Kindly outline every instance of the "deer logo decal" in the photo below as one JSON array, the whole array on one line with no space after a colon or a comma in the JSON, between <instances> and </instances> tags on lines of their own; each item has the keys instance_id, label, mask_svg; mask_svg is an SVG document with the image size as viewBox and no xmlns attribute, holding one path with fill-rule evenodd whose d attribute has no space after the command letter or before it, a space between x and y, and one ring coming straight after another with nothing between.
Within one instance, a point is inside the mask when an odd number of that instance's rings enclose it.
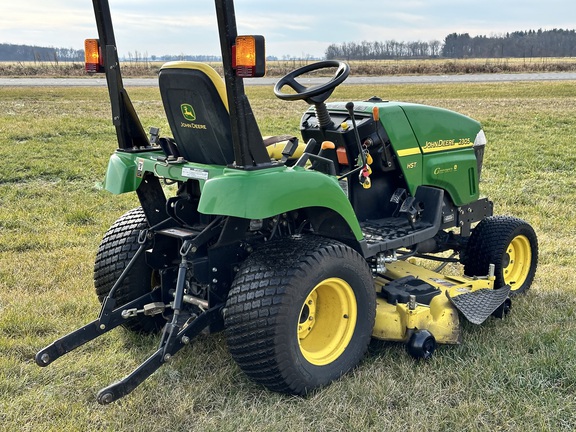
<instances>
[{"instance_id":1,"label":"deer logo decal","mask_svg":"<svg viewBox=\"0 0 576 432\"><path fill-rule=\"evenodd\" d=\"M182 104L181 107L181 111L184 118L189 121L192 122L196 120L196 116L195 112L193 108L190 104Z\"/></svg>"}]
</instances>

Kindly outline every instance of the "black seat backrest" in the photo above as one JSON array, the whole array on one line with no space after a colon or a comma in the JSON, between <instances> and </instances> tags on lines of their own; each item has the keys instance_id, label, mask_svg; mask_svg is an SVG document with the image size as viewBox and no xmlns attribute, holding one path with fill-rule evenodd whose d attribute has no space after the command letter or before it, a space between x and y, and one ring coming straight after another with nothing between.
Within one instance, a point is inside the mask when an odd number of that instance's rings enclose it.
<instances>
[{"instance_id":1,"label":"black seat backrest","mask_svg":"<svg viewBox=\"0 0 576 432\"><path fill-rule=\"evenodd\" d=\"M234 155L229 112L224 82L214 69L204 63L190 62L171 62L162 66L159 75L159 86L163 103L169 124L180 154L188 161L204 164L227 165L234 162Z\"/></svg>"}]
</instances>

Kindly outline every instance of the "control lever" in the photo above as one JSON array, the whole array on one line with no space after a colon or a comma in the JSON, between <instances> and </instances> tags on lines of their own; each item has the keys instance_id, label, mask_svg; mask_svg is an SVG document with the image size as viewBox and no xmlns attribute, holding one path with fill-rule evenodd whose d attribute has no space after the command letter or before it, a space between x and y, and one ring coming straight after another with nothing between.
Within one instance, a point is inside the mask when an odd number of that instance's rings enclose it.
<instances>
[{"instance_id":1,"label":"control lever","mask_svg":"<svg viewBox=\"0 0 576 432\"><path fill-rule=\"evenodd\" d=\"M358 131L356 122L354 114L354 103L350 101L345 106L348 111L352 124L354 132L354 136L357 144L359 154L357 164L360 171L359 176L359 181L363 188L368 189L371 187L371 181L369 177L372 171L368 163L368 152L363 148Z\"/></svg>"},{"instance_id":2,"label":"control lever","mask_svg":"<svg viewBox=\"0 0 576 432\"><path fill-rule=\"evenodd\" d=\"M353 126L354 134L358 149L359 153L359 157L362 163L361 165L363 169L367 164L366 157L359 135L355 118L354 113L354 103L350 101L345 106L348 111Z\"/></svg>"}]
</instances>

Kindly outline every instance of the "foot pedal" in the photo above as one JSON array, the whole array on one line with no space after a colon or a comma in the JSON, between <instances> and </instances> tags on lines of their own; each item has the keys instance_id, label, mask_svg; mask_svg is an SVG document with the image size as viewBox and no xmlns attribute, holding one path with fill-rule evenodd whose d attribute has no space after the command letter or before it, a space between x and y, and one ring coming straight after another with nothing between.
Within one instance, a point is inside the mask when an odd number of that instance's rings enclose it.
<instances>
[{"instance_id":1,"label":"foot pedal","mask_svg":"<svg viewBox=\"0 0 576 432\"><path fill-rule=\"evenodd\" d=\"M401 188L398 188L394 193L390 199L391 204L392 203L399 204L407 197L407 193L405 189Z\"/></svg>"},{"instance_id":2,"label":"foot pedal","mask_svg":"<svg viewBox=\"0 0 576 432\"><path fill-rule=\"evenodd\" d=\"M415 205L415 197L407 197L403 202L400 208L399 212L401 213L416 214L418 211L419 204L417 202Z\"/></svg>"},{"instance_id":3,"label":"foot pedal","mask_svg":"<svg viewBox=\"0 0 576 432\"><path fill-rule=\"evenodd\" d=\"M407 190L398 187L390 199L390 202L396 204L396 208L393 213L393 217L397 217L401 214L405 214L409 222L413 229L415 224L423 210L422 204L416 201L416 198L412 196L408 196Z\"/></svg>"},{"instance_id":4,"label":"foot pedal","mask_svg":"<svg viewBox=\"0 0 576 432\"><path fill-rule=\"evenodd\" d=\"M412 228L415 229L415 224L420 217L423 210L424 210L421 203L416 201L416 197L407 197L405 201L402 204L399 210L399 214L405 214Z\"/></svg>"},{"instance_id":5,"label":"foot pedal","mask_svg":"<svg viewBox=\"0 0 576 432\"><path fill-rule=\"evenodd\" d=\"M509 295L511 289L509 285L496 289L482 289L472 292L451 297L446 290L446 294L452 304L463 314L466 319L474 324L482 324L495 311L505 302Z\"/></svg>"}]
</instances>

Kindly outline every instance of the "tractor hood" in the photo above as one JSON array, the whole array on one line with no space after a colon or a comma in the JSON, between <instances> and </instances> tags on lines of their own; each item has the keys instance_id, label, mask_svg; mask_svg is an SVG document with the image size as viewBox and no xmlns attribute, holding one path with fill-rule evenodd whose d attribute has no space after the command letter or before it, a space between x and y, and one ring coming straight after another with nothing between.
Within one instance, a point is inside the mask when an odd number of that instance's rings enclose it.
<instances>
[{"instance_id":1,"label":"tractor hood","mask_svg":"<svg viewBox=\"0 0 576 432\"><path fill-rule=\"evenodd\" d=\"M404 103L394 103L402 108L411 126L415 136L421 149L424 154L442 151L466 148L473 146L477 135L481 130L481 126L479 122L467 116L445 109L423 105Z\"/></svg>"},{"instance_id":2,"label":"tractor hood","mask_svg":"<svg viewBox=\"0 0 576 432\"><path fill-rule=\"evenodd\" d=\"M405 116L406 121L413 133L413 144L401 149L395 146L397 153L399 157L411 157L420 160L421 169L416 170L422 184L441 188L447 190L455 204L462 205L476 200L479 196L478 183L482 166L486 138L479 122L467 116L445 109L423 105L407 103L391 102L390 105L401 109ZM398 122L389 122L387 116L382 114L387 108L381 111L381 119L387 131L394 130L398 127ZM404 172L408 178L414 174L409 172L412 165L408 163L403 165ZM402 132L406 134L406 129Z\"/></svg>"}]
</instances>

